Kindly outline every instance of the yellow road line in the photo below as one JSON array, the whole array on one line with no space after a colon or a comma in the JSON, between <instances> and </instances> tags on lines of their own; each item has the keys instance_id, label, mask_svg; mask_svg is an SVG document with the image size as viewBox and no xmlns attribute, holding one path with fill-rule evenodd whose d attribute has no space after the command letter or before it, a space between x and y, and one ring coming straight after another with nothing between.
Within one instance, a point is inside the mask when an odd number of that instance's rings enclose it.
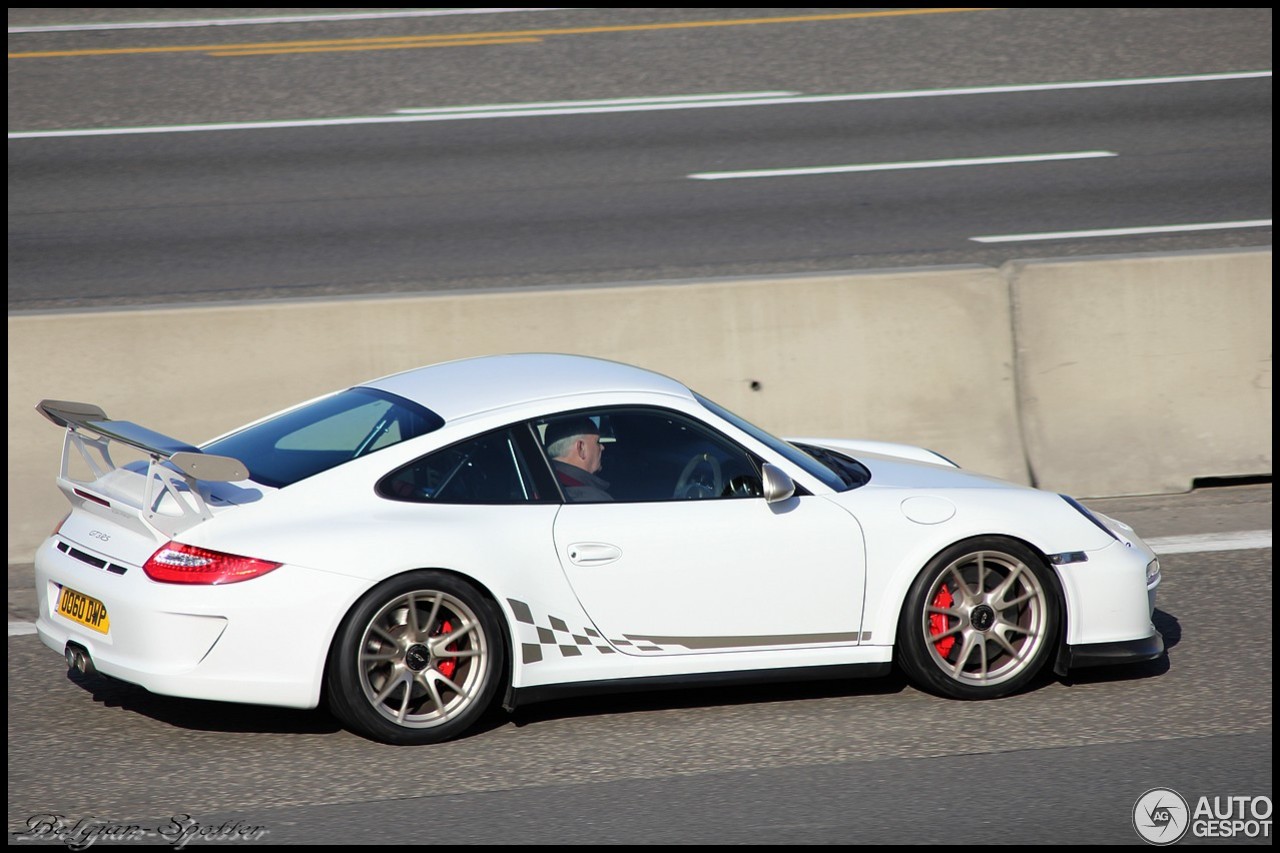
<instances>
[{"instance_id":1,"label":"yellow road line","mask_svg":"<svg viewBox=\"0 0 1280 853\"><path fill-rule=\"evenodd\" d=\"M537 38L520 38L484 39L461 41L443 41L432 38L425 38L419 41L382 45L359 45L336 47L302 47L283 49L268 49L225 51L212 51L208 55L218 57L228 57L331 52L414 49L442 47L462 47L484 45L495 45L525 43L540 43L544 40Z\"/></svg>"},{"instance_id":2,"label":"yellow road line","mask_svg":"<svg viewBox=\"0 0 1280 853\"><path fill-rule=\"evenodd\" d=\"M799 23L809 23L933 14L944 14L988 10L984 8L944 8L724 20L584 27L445 35L424 35L354 39L151 47L22 52L8 54L8 59L24 59L186 53L217 53L223 55L247 55L276 52L319 52L324 49L340 50L373 49L377 46L411 42L411 46L424 46L417 44L429 39L434 47L436 42L464 41L477 43L481 40L504 39L524 39L560 35L576 35Z\"/></svg>"}]
</instances>

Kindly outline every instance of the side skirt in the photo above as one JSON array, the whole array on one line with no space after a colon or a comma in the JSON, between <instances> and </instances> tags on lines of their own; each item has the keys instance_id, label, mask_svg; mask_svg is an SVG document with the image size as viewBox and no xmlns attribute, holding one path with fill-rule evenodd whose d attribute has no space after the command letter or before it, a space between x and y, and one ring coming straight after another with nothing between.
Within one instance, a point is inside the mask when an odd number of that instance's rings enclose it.
<instances>
[{"instance_id":1,"label":"side skirt","mask_svg":"<svg viewBox=\"0 0 1280 853\"><path fill-rule=\"evenodd\" d=\"M854 678L879 677L889 674L892 668L892 662L871 663L711 673L617 679L567 683L518 688L509 688L502 705L508 712L528 704L567 697L694 688L827 680L833 681Z\"/></svg>"}]
</instances>

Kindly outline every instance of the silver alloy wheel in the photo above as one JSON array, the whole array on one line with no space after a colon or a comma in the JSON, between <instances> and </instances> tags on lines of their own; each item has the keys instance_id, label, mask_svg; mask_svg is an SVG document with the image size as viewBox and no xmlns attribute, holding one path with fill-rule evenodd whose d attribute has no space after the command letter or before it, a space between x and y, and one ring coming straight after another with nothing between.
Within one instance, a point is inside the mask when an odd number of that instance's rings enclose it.
<instances>
[{"instance_id":1,"label":"silver alloy wheel","mask_svg":"<svg viewBox=\"0 0 1280 853\"><path fill-rule=\"evenodd\" d=\"M976 686L995 686L1020 675L1039 658L1037 654L1048 640L1051 629L1047 593L1039 575L1018 558L1001 551L982 550L965 554L937 573L924 598L923 616L919 622L931 660L943 673L956 682Z\"/></svg>"},{"instance_id":2,"label":"silver alloy wheel","mask_svg":"<svg viewBox=\"0 0 1280 853\"><path fill-rule=\"evenodd\" d=\"M481 695L492 660L484 626L471 608L457 597L437 590L420 590L400 595L381 607L365 627L359 644L358 677L364 696L376 713L398 726L421 729L442 725L466 711Z\"/></svg>"}]
</instances>

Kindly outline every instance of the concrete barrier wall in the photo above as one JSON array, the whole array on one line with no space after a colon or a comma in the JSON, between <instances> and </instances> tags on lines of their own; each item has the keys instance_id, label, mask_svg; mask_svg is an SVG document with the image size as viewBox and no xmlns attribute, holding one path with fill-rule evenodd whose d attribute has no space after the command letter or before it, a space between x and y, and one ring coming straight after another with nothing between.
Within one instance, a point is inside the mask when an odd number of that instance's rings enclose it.
<instances>
[{"instance_id":1,"label":"concrete barrier wall","mask_svg":"<svg viewBox=\"0 0 1280 853\"><path fill-rule=\"evenodd\" d=\"M449 359L496 352L552 351L604 356L667 373L774 432L892 440L928 446L969 468L1028 483L1028 453L1041 485L1087 496L1187 489L1192 475L1270 472L1270 252L1186 257L926 269L793 278L124 311L9 317L9 561L26 561L67 508L54 486L62 435L32 409L42 397L97 403L114 416L196 443L300 400L387 373ZM1151 391L1142 385L1143 367L1120 365L1119 359L1214 358L1215 346L1238 353L1193 376L1194 424L1188 430L1232 436L1169 464L1166 453L1155 458L1147 429ZM1210 308L1238 330L1231 340L1197 339L1180 351L1122 339L1191 325ZM1126 371L1126 396L1104 381L1050 381L1093 376L1059 366L1089 357ZM1158 269L1189 269L1178 292L1151 292L1151 282L1165 281ZM1064 434L1062 413L1093 424ZM1198 280L1205 293L1178 305ZM1089 335L1115 341L1109 354ZM1163 407L1169 417L1186 415L1177 405ZM1105 324L1083 321L1090 314L1106 314ZM1257 365L1265 358L1265 381L1258 380Z\"/></svg>"},{"instance_id":2,"label":"concrete barrier wall","mask_svg":"<svg viewBox=\"0 0 1280 853\"><path fill-rule=\"evenodd\" d=\"M1016 359L1026 450L1035 481L1047 488L1088 496L1178 492L1187 489L1195 477L1266 474L1272 471L1272 288L1270 251L1233 252L1061 261L1023 261L1007 264L1016 326Z\"/></svg>"}]
</instances>

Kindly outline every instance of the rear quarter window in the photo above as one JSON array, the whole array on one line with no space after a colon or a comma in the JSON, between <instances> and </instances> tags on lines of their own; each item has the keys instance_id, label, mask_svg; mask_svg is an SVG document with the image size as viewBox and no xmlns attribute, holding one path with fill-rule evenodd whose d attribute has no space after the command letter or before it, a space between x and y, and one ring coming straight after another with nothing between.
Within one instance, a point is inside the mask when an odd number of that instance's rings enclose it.
<instances>
[{"instance_id":1,"label":"rear quarter window","mask_svg":"<svg viewBox=\"0 0 1280 853\"><path fill-rule=\"evenodd\" d=\"M244 429L203 446L204 452L235 457L247 466L254 481L274 487L284 487L354 459L438 429L444 424L443 418L426 408L396 395L368 388L353 388L326 397Z\"/></svg>"}]
</instances>

